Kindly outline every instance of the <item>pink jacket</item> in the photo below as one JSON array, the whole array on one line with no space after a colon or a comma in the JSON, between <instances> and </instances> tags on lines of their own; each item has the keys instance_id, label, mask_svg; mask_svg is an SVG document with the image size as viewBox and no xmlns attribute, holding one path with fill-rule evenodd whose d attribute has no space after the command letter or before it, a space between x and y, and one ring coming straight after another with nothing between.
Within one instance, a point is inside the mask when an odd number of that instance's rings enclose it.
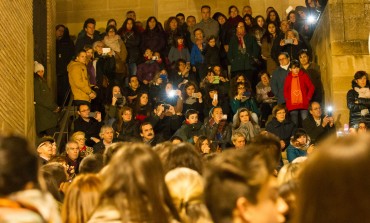
<instances>
[{"instance_id":1,"label":"pink jacket","mask_svg":"<svg viewBox=\"0 0 370 223\"><path fill-rule=\"evenodd\" d=\"M309 106L309 103L315 90L315 88L311 81L309 76L304 72L301 69L298 74L300 85L300 86L302 93L303 102L302 104L298 104L292 105L291 102L291 88L292 76L292 72L289 72L288 75L285 80L284 87L284 97L286 102L286 106L289 112L290 111L299 109L303 109L307 110Z\"/></svg>"}]
</instances>

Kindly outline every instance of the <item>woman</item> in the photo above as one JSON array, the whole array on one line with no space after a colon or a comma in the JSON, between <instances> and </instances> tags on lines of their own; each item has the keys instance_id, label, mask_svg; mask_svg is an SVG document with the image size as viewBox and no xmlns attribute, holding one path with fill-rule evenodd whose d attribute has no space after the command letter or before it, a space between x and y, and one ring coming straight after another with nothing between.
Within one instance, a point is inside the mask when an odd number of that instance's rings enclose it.
<instances>
[{"instance_id":1,"label":"woman","mask_svg":"<svg viewBox=\"0 0 370 223\"><path fill-rule=\"evenodd\" d=\"M183 109L182 113L185 114L185 112L189 109L193 109L197 111L203 111L203 101L202 94L198 89L198 88L195 83L191 82L189 82L185 84L185 85L182 92L183 104ZM199 113L200 117L198 117L202 123L204 118L202 113Z\"/></svg>"},{"instance_id":2,"label":"woman","mask_svg":"<svg viewBox=\"0 0 370 223\"><path fill-rule=\"evenodd\" d=\"M164 181L164 174L161 162L159 158L151 148L147 145L136 143L128 145L122 145L110 162L105 172L102 173L103 183L101 197L98 206L89 221L90 223L99 222L156 222L167 223L173 221L171 219L180 220L175 207L172 202L167 188ZM123 164L126 168L121 168Z\"/></svg>"},{"instance_id":3,"label":"woman","mask_svg":"<svg viewBox=\"0 0 370 223\"><path fill-rule=\"evenodd\" d=\"M229 114L230 112L229 98L224 95L221 91L217 85L209 85L208 87L204 89L205 94L203 98L204 102L204 107L203 111L204 117L208 117L210 113L209 112L211 109L218 106L221 107L225 114Z\"/></svg>"},{"instance_id":4,"label":"woman","mask_svg":"<svg viewBox=\"0 0 370 223\"><path fill-rule=\"evenodd\" d=\"M81 157L85 157L91 154L93 154L93 148L85 145L86 140L85 135L85 133L81 131L78 131L74 133L73 134L71 137L71 140L77 142L79 149L80 155Z\"/></svg>"},{"instance_id":5,"label":"woman","mask_svg":"<svg viewBox=\"0 0 370 223\"><path fill-rule=\"evenodd\" d=\"M64 223L74 222L75 223L83 223L89 220L99 201L99 198L102 185L101 179L97 176L92 174L88 174L84 175L81 175L75 178L69 187L69 188L65 197L61 215Z\"/></svg>"},{"instance_id":6,"label":"woman","mask_svg":"<svg viewBox=\"0 0 370 223\"><path fill-rule=\"evenodd\" d=\"M238 26L239 22L243 22L243 18L239 15L239 11L237 7L235 5L231 5L228 9L229 17L226 22L224 26L225 34L225 39L224 41L226 53L229 51L229 45L232 38L235 34L236 28Z\"/></svg>"},{"instance_id":7,"label":"woman","mask_svg":"<svg viewBox=\"0 0 370 223\"><path fill-rule=\"evenodd\" d=\"M253 63L254 60L259 57L260 53L260 49L256 40L251 34L247 34L244 22L239 22L237 26L235 35L231 38L229 46L228 57L231 64L231 77L233 77L238 73L243 73L248 79L252 84L255 83L254 79L254 72L256 68Z\"/></svg>"},{"instance_id":8,"label":"woman","mask_svg":"<svg viewBox=\"0 0 370 223\"><path fill-rule=\"evenodd\" d=\"M173 85L180 89L182 89L185 84L189 81L195 82L196 83L200 83L196 80L199 79L195 77L194 73L193 73L189 70L191 69L190 64L183 59L178 59L175 64L175 69L173 70L172 71L169 76L169 80L173 83Z\"/></svg>"},{"instance_id":9,"label":"woman","mask_svg":"<svg viewBox=\"0 0 370 223\"><path fill-rule=\"evenodd\" d=\"M168 54L169 54L171 48L177 46L176 41L176 37L179 36L186 36L181 32L183 31L180 26L180 22L176 17L172 16L170 17L169 17L165 23L164 29L165 33L165 37L166 43L165 52L163 52L164 57L168 58ZM187 42L185 39L183 42Z\"/></svg>"},{"instance_id":10,"label":"woman","mask_svg":"<svg viewBox=\"0 0 370 223\"><path fill-rule=\"evenodd\" d=\"M212 152L210 146L211 146L211 142L206 136L202 135L200 136L199 136L195 143L194 147L200 154L204 155L208 154Z\"/></svg>"},{"instance_id":11,"label":"woman","mask_svg":"<svg viewBox=\"0 0 370 223\"><path fill-rule=\"evenodd\" d=\"M142 92L138 94L138 98L132 107L133 109L133 116L136 118L133 118L141 123L143 123L148 116L149 116L151 111L152 111L152 107L149 101L149 94L146 92Z\"/></svg>"},{"instance_id":12,"label":"woman","mask_svg":"<svg viewBox=\"0 0 370 223\"><path fill-rule=\"evenodd\" d=\"M240 108L236 113L233 118L232 131L233 133L238 132L242 132L246 139L246 142L251 142L255 136L256 136L260 133L260 129L259 124L255 122L251 112L246 108Z\"/></svg>"},{"instance_id":13,"label":"woman","mask_svg":"<svg viewBox=\"0 0 370 223\"><path fill-rule=\"evenodd\" d=\"M258 123L258 116L260 113L256 102L255 99L252 94L252 90L250 85L248 81L243 83L238 83L234 89L233 88L232 98L230 102L231 107L234 114L237 113L237 110L242 107L248 108L253 114L252 115L254 122Z\"/></svg>"},{"instance_id":14,"label":"woman","mask_svg":"<svg viewBox=\"0 0 370 223\"><path fill-rule=\"evenodd\" d=\"M124 78L127 77L127 69L126 65L127 51L124 41L122 41L121 37L117 34L117 30L115 26L111 25L108 25L106 29L106 33L107 33L103 40L103 43L114 51L114 56L116 65L115 68L115 74L114 83L118 84L123 85L124 81Z\"/></svg>"},{"instance_id":15,"label":"woman","mask_svg":"<svg viewBox=\"0 0 370 223\"><path fill-rule=\"evenodd\" d=\"M300 63L301 64L301 68L304 72L308 74L312 82L312 83L315 87L315 91L312 97L312 100L321 104L323 101L324 92L323 85L321 79L321 73L319 65L311 61L310 62L310 57L307 50L305 49L301 49L298 54Z\"/></svg>"},{"instance_id":16,"label":"woman","mask_svg":"<svg viewBox=\"0 0 370 223\"><path fill-rule=\"evenodd\" d=\"M170 171L166 174L165 179L167 185L174 204L176 206L181 218L182 222L187 223L213 223L210 215L204 203L203 197L204 185L204 181L201 175L195 171L185 167L181 167Z\"/></svg>"},{"instance_id":17,"label":"woman","mask_svg":"<svg viewBox=\"0 0 370 223\"><path fill-rule=\"evenodd\" d=\"M271 51L273 46L274 41L279 34L279 29L277 28L275 23L271 22L267 24L267 31L263 37L262 36L261 45L262 43L261 50L261 55L264 60L266 60L267 72L271 74L277 68L277 64L273 58L272 57Z\"/></svg>"},{"instance_id":18,"label":"woman","mask_svg":"<svg viewBox=\"0 0 370 223\"><path fill-rule=\"evenodd\" d=\"M57 129L58 112L60 111L60 107L56 104L52 96L52 93L47 84L46 78L44 78L44 69L43 65L35 61L34 68L34 96L35 106L36 128L36 132L39 136L48 135L53 136Z\"/></svg>"},{"instance_id":19,"label":"woman","mask_svg":"<svg viewBox=\"0 0 370 223\"><path fill-rule=\"evenodd\" d=\"M300 25L299 25L297 20L296 17L296 12L293 10L289 12L287 16L287 19L289 23L289 28L292 29L298 30Z\"/></svg>"},{"instance_id":20,"label":"woman","mask_svg":"<svg viewBox=\"0 0 370 223\"><path fill-rule=\"evenodd\" d=\"M257 85L256 88L256 97L257 101L260 105L261 117L261 127L264 127L269 115L271 114L272 110L272 109L276 104L277 101L274 95L271 90L270 81L270 75L266 72L263 71L259 73L260 81Z\"/></svg>"},{"instance_id":21,"label":"woman","mask_svg":"<svg viewBox=\"0 0 370 223\"><path fill-rule=\"evenodd\" d=\"M162 101L174 107L176 113L181 113L183 109L183 101L182 94L180 90L174 90L173 84L170 82L168 82L165 87L160 94L159 101Z\"/></svg>"},{"instance_id":22,"label":"woman","mask_svg":"<svg viewBox=\"0 0 370 223\"><path fill-rule=\"evenodd\" d=\"M310 147L310 139L308 135L304 129L297 129L291 139L290 144L287 148L286 150L287 154L287 158L289 162L290 163L297 158L306 156L312 152L314 148L312 144Z\"/></svg>"},{"instance_id":23,"label":"woman","mask_svg":"<svg viewBox=\"0 0 370 223\"><path fill-rule=\"evenodd\" d=\"M357 71L354 76L354 78L352 81L352 89L348 91L347 96L347 106L350 111L350 127L356 128L358 124L361 120L365 120L367 124L370 123L370 115L369 111L370 105L370 86L369 82L368 75L365 71Z\"/></svg>"},{"instance_id":24,"label":"woman","mask_svg":"<svg viewBox=\"0 0 370 223\"><path fill-rule=\"evenodd\" d=\"M284 149L289 145L290 139L290 138L293 134L296 128L294 123L289 120L286 119L286 109L284 105L279 104L274 107L272 111L273 118L266 126L266 131L274 134L280 138L280 145L282 150L286 150Z\"/></svg>"},{"instance_id":25,"label":"woman","mask_svg":"<svg viewBox=\"0 0 370 223\"><path fill-rule=\"evenodd\" d=\"M219 146L223 149L224 149L231 145L231 136L232 132L231 130L231 126L227 119L224 115L222 108L218 106L212 108L209 112L209 118L205 120L204 125L203 123L202 131L204 135L208 137L208 139L212 140L212 144L211 148L215 150Z\"/></svg>"},{"instance_id":26,"label":"woman","mask_svg":"<svg viewBox=\"0 0 370 223\"><path fill-rule=\"evenodd\" d=\"M162 53L165 48L166 44L164 36L163 29L161 25L154 16L152 16L147 19L146 27L143 33L142 34L141 50L142 54L144 53L146 49L150 49L154 52L160 52L163 56L163 53Z\"/></svg>"},{"instance_id":27,"label":"woman","mask_svg":"<svg viewBox=\"0 0 370 223\"><path fill-rule=\"evenodd\" d=\"M280 42L280 52L286 52L290 55L290 59L293 60L297 60L299 59L298 54L300 50L308 48L304 41L303 41L299 39L299 35L297 31L293 29L289 29L285 34L285 39L282 39Z\"/></svg>"},{"instance_id":28,"label":"woman","mask_svg":"<svg viewBox=\"0 0 370 223\"><path fill-rule=\"evenodd\" d=\"M212 18L217 21L218 21L219 25L219 31L220 49L220 53L221 65L224 70L228 70L227 69L228 62L227 57L228 43L226 43L227 39L227 32L225 24L226 24L227 18L225 15L219 12L217 13L215 13Z\"/></svg>"},{"instance_id":29,"label":"woman","mask_svg":"<svg viewBox=\"0 0 370 223\"><path fill-rule=\"evenodd\" d=\"M126 98L122 95L120 87L118 85L114 85L116 86L113 86L111 91L108 91L111 93L109 93L107 98L109 99L107 103L105 105L106 116L105 119L105 124L109 125L111 126L115 120L115 119L117 116L119 108L123 107L126 103Z\"/></svg>"},{"instance_id":30,"label":"woman","mask_svg":"<svg viewBox=\"0 0 370 223\"><path fill-rule=\"evenodd\" d=\"M141 37L135 25L135 21L131 18L127 18L124 22L122 26L118 31L118 33L126 46L127 51L128 55L127 56L127 60L126 60L128 65L129 75L136 75L137 65L139 63L139 59L141 54L140 51L140 47Z\"/></svg>"},{"instance_id":31,"label":"woman","mask_svg":"<svg viewBox=\"0 0 370 223\"><path fill-rule=\"evenodd\" d=\"M367 210L370 205L370 193L367 192L370 187L370 178L366 177L369 169L370 160L369 135L361 135L355 136L351 136L334 139L323 146L307 160L301 172L297 200L297 205L295 217L295 222L306 223L312 222L319 223L325 223L329 222L344 223L348 222L355 223L362 223L366 219L370 219L370 214Z\"/></svg>"},{"instance_id":32,"label":"woman","mask_svg":"<svg viewBox=\"0 0 370 223\"><path fill-rule=\"evenodd\" d=\"M206 46L204 34L203 30L199 28L198 28L194 30L195 42L191 50L190 61L191 67L192 65L192 71L197 74L196 75L198 83L199 83L201 79L203 79L205 75L206 66L205 64L203 52Z\"/></svg>"},{"instance_id":33,"label":"woman","mask_svg":"<svg viewBox=\"0 0 370 223\"><path fill-rule=\"evenodd\" d=\"M278 11L272 10L270 11L269 12L267 16L266 23L270 23L271 22L275 23L276 27L280 27L280 18L278 13L276 12Z\"/></svg>"},{"instance_id":34,"label":"woman","mask_svg":"<svg viewBox=\"0 0 370 223\"><path fill-rule=\"evenodd\" d=\"M133 142L138 141L140 140L139 125L138 121L136 121L133 117L133 112L132 108L125 106L121 108L120 108L117 119L116 124L115 122L113 126L114 128L116 133L118 133L118 137L117 137L119 141L128 142Z\"/></svg>"},{"instance_id":35,"label":"woman","mask_svg":"<svg viewBox=\"0 0 370 223\"><path fill-rule=\"evenodd\" d=\"M243 18L243 20L246 26L246 32L251 34L254 35L253 31L254 25L254 19L251 15L247 14L245 14Z\"/></svg>"},{"instance_id":36,"label":"woman","mask_svg":"<svg viewBox=\"0 0 370 223\"><path fill-rule=\"evenodd\" d=\"M265 20L263 16L259 15L254 18L254 20L255 22L253 26L253 33L256 38L257 41L260 47L262 46L261 40L264 35L266 31Z\"/></svg>"},{"instance_id":37,"label":"woman","mask_svg":"<svg viewBox=\"0 0 370 223\"><path fill-rule=\"evenodd\" d=\"M291 119L297 127L299 122L299 114L302 121L307 117L308 113L308 107L313 95L315 88L311 81L309 76L304 72L300 68L300 63L296 60L292 60L290 64L290 71L287 76L285 80L284 87L284 96L286 103L287 108L290 113Z\"/></svg>"}]
</instances>

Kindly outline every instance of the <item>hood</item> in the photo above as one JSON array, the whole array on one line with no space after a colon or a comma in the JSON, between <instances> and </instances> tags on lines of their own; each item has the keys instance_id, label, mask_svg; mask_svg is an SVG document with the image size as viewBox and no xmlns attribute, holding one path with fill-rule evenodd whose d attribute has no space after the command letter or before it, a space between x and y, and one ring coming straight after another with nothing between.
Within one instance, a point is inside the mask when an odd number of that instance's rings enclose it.
<instances>
[{"instance_id":1,"label":"hood","mask_svg":"<svg viewBox=\"0 0 370 223\"><path fill-rule=\"evenodd\" d=\"M310 145L311 141L310 137L309 136L308 134L307 137L307 141L305 145L298 147L297 147L294 145L292 140L293 136L291 137L290 144L296 148L302 149L303 150L307 150Z\"/></svg>"}]
</instances>

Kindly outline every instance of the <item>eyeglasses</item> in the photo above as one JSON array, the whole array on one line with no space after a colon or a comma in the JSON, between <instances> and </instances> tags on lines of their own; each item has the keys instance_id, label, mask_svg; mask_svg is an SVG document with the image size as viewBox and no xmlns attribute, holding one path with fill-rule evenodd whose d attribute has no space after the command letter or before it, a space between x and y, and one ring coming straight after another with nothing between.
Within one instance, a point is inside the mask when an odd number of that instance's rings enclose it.
<instances>
[{"instance_id":1,"label":"eyeglasses","mask_svg":"<svg viewBox=\"0 0 370 223\"><path fill-rule=\"evenodd\" d=\"M78 138L80 139L75 139L75 141L86 141L86 138Z\"/></svg>"},{"instance_id":2,"label":"eyeglasses","mask_svg":"<svg viewBox=\"0 0 370 223\"><path fill-rule=\"evenodd\" d=\"M321 110L321 107L316 107L318 108L313 108L311 109L316 111L317 110Z\"/></svg>"}]
</instances>

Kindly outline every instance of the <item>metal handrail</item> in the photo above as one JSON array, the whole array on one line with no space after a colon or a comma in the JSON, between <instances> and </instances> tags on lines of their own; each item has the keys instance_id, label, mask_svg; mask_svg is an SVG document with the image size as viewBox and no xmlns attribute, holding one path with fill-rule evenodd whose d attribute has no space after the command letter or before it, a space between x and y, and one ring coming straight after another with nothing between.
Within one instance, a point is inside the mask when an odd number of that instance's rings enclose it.
<instances>
[{"instance_id":1,"label":"metal handrail","mask_svg":"<svg viewBox=\"0 0 370 223\"><path fill-rule=\"evenodd\" d=\"M70 115L69 113L69 109L72 105L73 101L73 94L71 94L70 93L71 92L70 90L67 94L66 98L68 98L68 94L70 94L70 96L70 99L67 106L64 108L66 108L66 112L64 114L61 122L60 129L58 137L56 141L57 145L58 145L62 145L59 143L61 143L63 136L64 131L65 133L65 129L67 125L68 119ZM59 146L58 147L57 155L58 153L59 155L60 150ZM67 134L68 136L68 131Z\"/></svg>"}]
</instances>

